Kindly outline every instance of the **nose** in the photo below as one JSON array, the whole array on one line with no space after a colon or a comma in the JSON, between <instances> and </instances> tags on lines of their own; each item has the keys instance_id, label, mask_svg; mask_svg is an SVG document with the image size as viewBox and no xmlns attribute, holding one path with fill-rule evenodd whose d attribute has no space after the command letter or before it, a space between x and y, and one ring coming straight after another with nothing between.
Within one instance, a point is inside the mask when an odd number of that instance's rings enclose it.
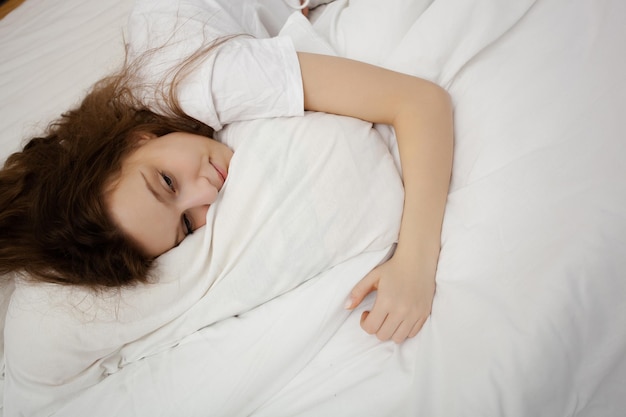
<instances>
[{"instance_id":1,"label":"nose","mask_svg":"<svg viewBox=\"0 0 626 417\"><path fill-rule=\"evenodd\" d=\"M206 223L206 214L210 205L214 203L217 198L218 190L214 185L205 178L200 177L194 182L190 184L183 190L183 194L179 198L179 209L181 213L184 213L191 217L194 230L202 226Z\"/></svg>"}]
</instances>

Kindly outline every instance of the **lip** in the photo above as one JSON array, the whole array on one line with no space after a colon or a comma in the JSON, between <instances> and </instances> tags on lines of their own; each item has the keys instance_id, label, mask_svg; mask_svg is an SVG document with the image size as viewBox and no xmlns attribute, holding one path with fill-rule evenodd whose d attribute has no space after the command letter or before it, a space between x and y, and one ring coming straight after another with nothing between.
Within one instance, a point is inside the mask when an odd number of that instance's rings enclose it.
<instances>
[{"instance_id":1,"label":"lip","mask_svg":"<svg viewBox=\"0 0 626 417\"><path fill-rule=\"evenodd\" d=\"M226 180L227 176L227 172L226 172L222 169L211 162L210 163L221 178L222 180L222 185Z\"/></svg>"}]
</instances>

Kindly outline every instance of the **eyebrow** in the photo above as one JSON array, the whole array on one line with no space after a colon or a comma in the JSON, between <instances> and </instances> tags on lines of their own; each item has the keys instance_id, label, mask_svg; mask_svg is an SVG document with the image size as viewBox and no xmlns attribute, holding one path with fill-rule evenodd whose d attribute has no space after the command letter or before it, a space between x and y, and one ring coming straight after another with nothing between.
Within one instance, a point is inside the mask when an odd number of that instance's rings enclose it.
<instances>
[{"instance_id":1,"label":"eyebrow","mask_svg":"<svg viewBox=\"0 0 626 417\"><path fill-rule=\"evenodd\" d=\"M144 174L145 173L141 172L141 175L147 188L150 192L155 198L157 200L161 203L165 205L167 203L166 202L162 195L156 191ZM182 240L183 239L179 240L179 235L178 230L175 231L174 242L172 248L178 246Z\"/></svg>"}]
</instances>

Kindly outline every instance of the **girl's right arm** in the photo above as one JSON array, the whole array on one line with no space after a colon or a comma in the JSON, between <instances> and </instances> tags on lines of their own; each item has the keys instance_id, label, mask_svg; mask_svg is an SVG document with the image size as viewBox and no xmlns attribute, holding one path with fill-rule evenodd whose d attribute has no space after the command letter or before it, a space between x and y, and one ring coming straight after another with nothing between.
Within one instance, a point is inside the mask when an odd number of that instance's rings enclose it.
<instances>
[{"instance_id":1,"label":"girl's right arm","mask_svg":"<svg viewBox=\"0 0 626 417\"><path fill-rule=\"evenodd\" d=\"M429 81L348 59L304 53L298 53L304 84L304 109L356 117L371 122L393 125L396 133L400 154L405 192L404 208L397 247L394 255L390 260L376 268L354 287L347 308L355 308L368 293L377 289L378 293L372 311L363 315L362 326L368 333L375 334L382 340L393 339L396 343L416 335L430 314L435 288L435 276L440 248L441 229L451 173L453 141L453 122L451 101L446 91Z\"/></svg>"}]
</instances>

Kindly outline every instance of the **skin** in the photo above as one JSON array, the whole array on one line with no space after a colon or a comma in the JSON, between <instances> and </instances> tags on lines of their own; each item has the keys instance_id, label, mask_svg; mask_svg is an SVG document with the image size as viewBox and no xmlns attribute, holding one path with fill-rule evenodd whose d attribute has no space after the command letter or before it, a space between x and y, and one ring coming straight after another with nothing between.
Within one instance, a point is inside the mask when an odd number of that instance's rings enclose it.
<instances>
[{"instance_id":1,"label":"skin","mask_svg":"<svg viewBox=\"0 0 626 417\"><path fill-rule=\"evenodd\" d=\"M361 328L383 340L392 340L397 343L417 334L430 314L435 290L435 277L440 249L441 230L451 174L453 146L453 117L450 97L445 90L425 80L342 58L299 53L305 96L305 108L350 116L373 122L391 124L395 129L402 164L405 198L398 245L392 258L372 271L355 286L350 295L346 307L350 309L355 308L371 291L378 291L372 310L362 314Z\"/></svg>"},{"instance_id":2,"label":"skin","mask_svg":"<svg viewBox=\"0 0 626 417\"><path fill-rule=\"evenodd\" d=\"M189 233L204 225L208 208L216 199L225 181L233 153L227 146L207 137L181 132L176 132L158 138L146 135L139 147L123 162L121 174L108 195L107 204L114 220L122 229L142 247L148 256L156 257L179 244Z\"/></svg>"},{"instance_id":3,"label":"skin","mask_svg":"<svg viewBox=\"0 0 626 417\"><path fill-rule=\"evenodd\" d=\"M392 340L398 343L417 334L430 314L435 291L435 277L440 249L441 229L451 173L453 140L452 104L445 90L425 80L347 59L299 52L305 109L349 116L372 122L392 125L395 130L401 158L405 193L404 209L397 248L392 258L373 270L353 288L345 307L353 310L371 292L378 291L372 311L362 313L361 328L383 340ZM223 145L209 139L181 133L176 133L157 138L146 137L143 144L123 163L122 174L110 194L109 206L116 222L151 254L157 256L179 243L186 234L186 217L190 221L192 229L202 226L208 208L214 201L224 182L217 171L227 172L232 152ZM150 179L164 201L159 201L147 187L144 178ZM172 190L163 175L167 175L175 185Z\"/></svg>"}]
</instances>

